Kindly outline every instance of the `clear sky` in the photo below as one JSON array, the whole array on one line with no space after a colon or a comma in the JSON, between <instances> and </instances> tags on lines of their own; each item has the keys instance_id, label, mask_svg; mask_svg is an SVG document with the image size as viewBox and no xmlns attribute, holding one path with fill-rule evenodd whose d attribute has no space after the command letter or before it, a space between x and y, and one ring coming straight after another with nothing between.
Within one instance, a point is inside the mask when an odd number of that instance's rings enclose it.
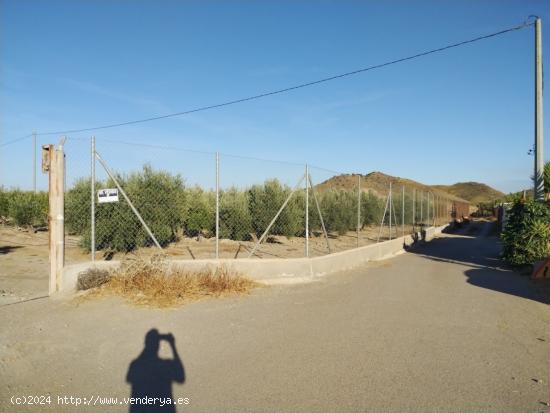
<instances>
[{"instance_id":1,"label":"clear sky","mask_svg":"<svg viewBox=\"0 0 550 413\"><path fill-rule=\"evenodd\" d=\"M546 66L550 68L550 5L548 1L257 1L54 1L0 0L1 140L5 142L32 133L90 127L176 112L252 95L384 62L518 25L533 13L543 18L543 50ZM272 97L170 119L94 132L99 150L114 169L127 171L146 161L184 175L192 182L212 183L212 156L113 144L109 139L314 164L336 171L365 173L377 170L431 184L448 184L460 181L482 181L506 192L529 187L534 158L526 154L534 142L534 28L528 28L412 61ZM0 148L0 184L29 188L32 184L32 138ZM270 164L222 156L222 177L234 184L272 174L290 183L297 179L301 166ZM89 173L89 132L69 135L67 159L70 178ZM54 136L39 136L39 144L59 140ZM545 159L550 159L550 136L546 135ZM545 113L548 126L550 102L546 103ZM45 187L45 177L39 174L39 186Z\"/></svg>"}]
</instances>

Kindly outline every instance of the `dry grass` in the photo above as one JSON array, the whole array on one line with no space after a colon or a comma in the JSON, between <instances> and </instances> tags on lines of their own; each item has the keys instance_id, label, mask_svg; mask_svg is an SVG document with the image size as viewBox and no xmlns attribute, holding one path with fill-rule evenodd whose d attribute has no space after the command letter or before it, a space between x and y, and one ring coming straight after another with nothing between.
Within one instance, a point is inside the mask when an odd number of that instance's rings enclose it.
<instances>
[{"instance_id":1,"label":"dry grass","mask_svg":"<svg viewBox=\"0 0 550 413\"><path fill-rule=\"evenodd\" d=\"M90 296L98 296L113 295L120 296L135 304L158 307L172 307L201 299L207 297L218 297L237 294L248 294L251 290L262 285L240 274L232 272L225 267L197 272L190 272L184 269L171 267L168 260L162 255L156 255L146 259L138 257L124 261L118 269L112 272L109 281L94 291Z\"/></svg>"},{"instance_id":2,"label":"dry grass","mask_svg":"<svg viewBox=\"0 0 550 413\"><path fill-rule=\"evenodd\" d=\"M78 275L77 286L77 290L87 290L98 287L106 283L110 280L111 276L108 271L96 268L90 268L84 272L83 272Z\"/></svg>"}]
</instances>

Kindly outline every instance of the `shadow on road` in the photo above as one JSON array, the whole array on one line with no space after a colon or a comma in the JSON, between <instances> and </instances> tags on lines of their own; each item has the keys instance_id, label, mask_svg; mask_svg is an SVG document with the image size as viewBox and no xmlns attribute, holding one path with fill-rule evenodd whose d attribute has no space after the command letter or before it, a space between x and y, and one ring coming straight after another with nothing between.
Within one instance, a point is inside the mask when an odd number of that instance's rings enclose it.
<instances>
[{"instance_id":1,"label":"shadow on road","mask_svg":"<svg viewBox=\"0 0 550 413\"><path fill-rule=\"evenodd\" d=\"M411 249L411 253L420 255L435 261L459 264L471 267L463 271L468 283L480 287L544 303L550 303L550 298L547 294L543 294L541 289L529 278L521 275L505 264L500 258L500 244L497 236L490 236L492 223L474 222L457 234L447 237L437 239L429 243L419 245Z\"/></svg>"},{"instance_id":2,"label":"shadow on road","mask_svg":"<svg viewBox=\"0 0 550 413\"><path fill-rule=\"evenodd\" d=\"M0 254L7 254L11 252L16 249L23 248L22 246L14 246L8 245L10 246L0 246Z\"/></svg>"},{"instance_id":3,"label":"shadow on road","mask_svg":"<svg viewBox=\"0 0 550 413\"><path fill-rule=\"evenodd\" d=\"M176 407L173 402L172 382L180 383L184 383L185 379L185 370L176 348L173 334L159 334L158 329L151 329L146 334L144 348L138 357L132 361L127 372L126 381L131 384L131 398L139 398L141 402L149 398L157 398L154 404L144 403L140 402L129 405L129 412L134 413L151 412L176 413ZM160 358L158 353L161 340L167 341L171 347L173 359L164 359ZM172 403L162 403L168 399L172 400Z\"/></svg>"}]
</instances>

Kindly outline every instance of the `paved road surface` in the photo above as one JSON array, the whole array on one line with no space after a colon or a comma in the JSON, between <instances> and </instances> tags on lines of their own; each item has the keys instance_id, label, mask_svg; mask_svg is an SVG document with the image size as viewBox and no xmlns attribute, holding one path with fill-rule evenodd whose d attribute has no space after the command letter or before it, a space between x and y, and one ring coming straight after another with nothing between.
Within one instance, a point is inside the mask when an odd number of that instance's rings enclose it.
<instances>
[{"instance_id":1,"label":"paved road surface","mask_svg":"<svg viewBox=\"0 0 550 413\"><path fill-rule=\"evenodd\" d=\"M349 272L323 278L318 282L302 285L262 288L249 297L202 301L176 310L155 310L131 307L115 299L81 303L40 300L0 308L0 411L80 411L84 412L129 411L125 404L107 407L58 406L57 395L129 397L130 387L126 380L129 365L142 351L146 332L152 328L172 333L185 370L185 384L173 383L173 397L188 397L191 404L177 407L177 412L354 412L358 411L479 412L550 412L541 402L550 402L550 308L538 295L530 280L499 266L497 239L488 235L488 225L475 224L463 235L446 235L410 253ZM52 406L13 408L7 399L12 395L52 394ZM165 340L159 349L164 357L172 355ZM177 380L177 366L168 366L161 372L172 371ZM144 372L158 371L155 366L147 365ZM169 392L169 388L154 390L160 395Z\"/></svg>"}]
</instances>

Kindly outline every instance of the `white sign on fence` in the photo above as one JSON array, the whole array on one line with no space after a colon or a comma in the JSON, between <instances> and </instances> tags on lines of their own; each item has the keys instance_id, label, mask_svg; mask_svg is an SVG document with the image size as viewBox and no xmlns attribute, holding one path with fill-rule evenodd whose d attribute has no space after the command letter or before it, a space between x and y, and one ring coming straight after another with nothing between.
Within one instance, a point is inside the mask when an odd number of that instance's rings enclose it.
<instances>
[{"instance_id":1,"label":"white sign on fence","mask_svg":"<svg viewBox=\"0 0 550 413\"><path fill-rule=\"evenodd\" d=\"M98 202L101 203L107 203L118 202L119 200L118 193L118 189L114 188L115 189L104 189L98 190Z\"/></svg>"}]
</instances>

